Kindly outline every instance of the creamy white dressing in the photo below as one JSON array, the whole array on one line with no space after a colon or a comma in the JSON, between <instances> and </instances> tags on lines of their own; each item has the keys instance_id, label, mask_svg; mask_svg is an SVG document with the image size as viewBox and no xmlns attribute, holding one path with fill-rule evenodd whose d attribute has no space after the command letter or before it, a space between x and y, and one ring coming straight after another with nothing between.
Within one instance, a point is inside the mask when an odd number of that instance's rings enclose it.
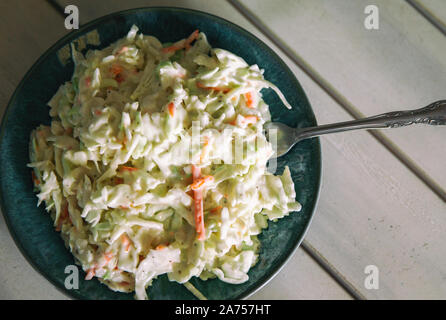
<instances>
[{"instance_id":1,"label":"creamy white dressing","mask_svg":"<svg viewBox=\"0 0 446 320\"><path fill-rule=\"evenodd\" d=\"M61 86L50 102L51 126L40 126L31 133L29 167L33 168L38 204L44 202L67 245L90 279L95 276L113 290L136 293L137 299L147 299L146 288L159 274L167 274L170 280L186 284L194 275L203 279L215 277L229 283L243 283L249 279L248 272L258 259L259 243L256 236L268 225L267 221L277 219L300 209L288 167L280 177L266 172L266 164L272 153L272 147L263 134L263 124L271 118L267 107L259 90L269 87L275 90L286 106L290 107L278 89L263 78L263 71L256 65L250 66L241 58L225 50L211 48L202 32L189 48L168 51L155 37L139 34L134 25L127 36L103 50L91 50L84 56L71 47L75 68L72 80ZM195 225L194 199L191 195L191 164L201 167L201 174L213 177L203 189L205 240L198 240ZM231 153L238 148L243 151L240 157ZM174 45L185 45L187 41L183 40Z\"/></svg>"}]
</instances>

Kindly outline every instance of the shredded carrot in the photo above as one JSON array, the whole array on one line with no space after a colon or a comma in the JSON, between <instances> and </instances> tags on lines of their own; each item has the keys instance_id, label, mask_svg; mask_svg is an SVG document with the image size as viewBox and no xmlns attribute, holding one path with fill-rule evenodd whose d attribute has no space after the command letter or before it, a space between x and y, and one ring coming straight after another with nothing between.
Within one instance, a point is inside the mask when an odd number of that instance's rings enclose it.
<instances>
[{"instance_id":1,"label":"shredded carrot","mask_svg":"<svg viewBox=\"0 0 446 320\"><path fill-rule=\"evenodd\" d=\"M91 280L95 275L95 267L93 267L89 269L88 268L87 273L85 279L86 280Z\"/></svg>"},{"instance_id":2,"label":"shredded carrot","mask_svg":"<svg viewBox=\"0 0 446 320\"><path fill-rule=\"evenodd\" d=\"M163 244L159 244L155 249L156 250L161 250L167 247Z\"/></svg>"},{"instance_id":3,"label":"shredded carrot","mask_svg":"<svg viewBox=\"0 0 446 320\"><path fill-rule=\"evenodd\" d=\"M109 263L113 257L113 253L112 252L108 252L104 254L104 257L107 265L108 261Z\"/></svg>"},{"instance_id":4,"label":"shredded carrot","mask_svg":"<svg viewBox=\"0 0 446 320\"><path fill-rule=\"evenodd\" d=\"M246 105L249 108L254 108L253 101L252 93L250 92L248 92L244 94Z\"/></svg>"},{"instance_id":5,"label":"shredded carrot","mask_svg":"<svg viewBox=\"0 0 446 320\"><path fill-rule=\"evenodd\" d=\"M256 123L258 121L258 117L253 115L249 115L247 116L243 116L241 120L240 119L240 124L243 125L247 125ZM237 125L237 119L236 117L233 121L229 122L232 125Z\"/></svg>"},{"instance_id":6,"label":"shredded carrot","mask_svg":"<svg viewBox=\"0 0 446 320\"><path fill-rule=\"evenodd\" d=\"M184 48L184 44L174 44L174 45L167 47L163 48L162 51L163 53L167 53L174 52L180 50Z\"/></svg>"},{"instance_id":7,"label":"shredded carrot","mask_svg":"<svg viewBox=\"0 0 446 320\"><path fill-rule=\"evenodd\" d=\"M128 47L127 46L123 46L120 50L116 52L116 55L118 55L128 51Z\"/></svg>"},{"instance_id":8,"label":"shredded carrot","mask_svg":"<svg viewBox=\"0 0 446 320\"><path fill-rule=\"evenodd\" d=\"M121 166L120 169L122 171L128 171L133 172L131 171L136 171L139 169L137 168L126 166Z\"/></svg>"},{"instance_id":9,"label":"shredded carrot","mask_svg":"<svg viewBox=\"0 0 446 320\"><path fill-rule=\"evenodd\" d=\"M56 228L56 231L61 231L62 226L65 221L69 218L68 204L65 204L63 207L59 217L58 224Z\"/></svg>"},{"instance_id":10,"label":"shredded carrot","mask_svg":"<svg viewBox=\"0 0 446 320\"><path fill-rule=\"evenodd\" d=\"M186 48L187 51L190 47L190 44L195 40L198 38L199 32L198 30L195 30L186 40L178 42L168 47L162 48L162 52L164 53L168 53L173 52Z\"/></svg>"},{"instance_id":11,"label":"shredded carrot","mask_svg":"<svg viewBox=\"0 0 446 320\"><path fill-rule=\"evenodd\" d=\"M124 81L123 70L122 66L118 65L114 65L110 68L110 72L114 75L114 79L119 83L123 82Z\"/></svg>"},{"instance_id":12,"label":"shredded carrot","mask_svg":"<svg viewBox=\"0 0 446 320\"><path fill-rule=\"evenodd\" d=\"M105 263L100 266L97 265L99 264L96 264L92 267L87 270L87 274L85 278L85 280L91 280L95 275L95 271L98 267L102 267L106 265L112 260L113 256L114 256L112 252L108 252L104 254Z\"/></svg>"},{"instance_id":13,"label":"shredded carrot","mask_svg":"<svg viewBox=\"0 0 446 320\"><path fill-rule=\"evenodd\" d=\"M227 93L232 89L226 88L217 87L207 86L204 85L200 82L196 82L196 86L199 88L204 89L218 91L220 91L226 94Z\"/></svg>"},{"instance_id":14,"label":"shredded carrot","mask_svg":"<svg viewBox=\"0 0 446 320\"><path fill-rule=\"evenodd\" d=\"M194 190L194 197L195 219L196 229L198 240L204 240L205 236L204 216L203 207L203 188L198 188L200 189ZM192 166L192 174L194 183L201 178L201 169L193 164Z\"/></svg>"},{"instance_id":15,"label":"shredded carrot","mask_svg":"<svg viewBox=\"0 0 446 320\"><path fill-rule=\"evenodd\" d=\"M245 116L243 122L246 124L253 124L257 122L258 121L258 117L256 116Z\"/></svg>"},{"instance_id":16,"label":"shredded carrot","mask_svg":"<svg viewBox=\"0 0 446 320\"><path fill-rule=\"evenodd\" d=\"M216 207L211 209L210 212L214 214L219 213L223 207L219 205L219 206Z\"/></svg>"},{"instance_id":17,"label":"shredded carrot","mask_svg":"<svg viewBox=\"0 0 446 320\"><path fill-rule=\"evenodd\" d=\"M214 177L209 175L202 178L195 179L193 183L191 185L191 189L193 190L197 190L204 187L207 183L212 182L214 179Z\"/></svg>"},{"instance_id":18,"label":"shredded carrot","mask_svg":"<svg viewBox=\"0 0 446 320\"><path fill-rule=\"evenodd\" d=\"M204 89L210 89L211 87L204 86L201 82L196 82L196 86L199 88Z\"/></svg>"},{"instance_id":19,"label":"shredded carrot","mask_svg":"<svg viewBox=\"0 0 446 320\"><path fill-rule=\"evenodd\" d=\"M107 265L113 258L113 252L106 252L105 254L104 252L104 257L105 263L103 263L100 265L97 264L97 262L94 266L87 270L87 275L85 276L85 280L91 280L96 274L96 269L101 268ZM116 265L114 269L116 270L118 269Z\"/></svg>"},{"instance_id":20,"label":"shredded carrot","mask_svg":"<svg viewBox=\"0 0 446 320\"><path fill-rule=\"evenodd\" d=\"M86 77L85 79L85 83L86 87L90 87L91 85L91 77Z\"/></svg>"},{"instance_id":21,"label":"shredded carrot","mask_svg":"<svg viewBox=\"0 0 446 320\"><path fill-rule=\"evenodd\" d=\"M185 46L186 50L189 50L191 46L190 45L193 41L197 39L199 35L199 31L198 29L196 30L187 38L185 42Z\"/></svg>"},{"instance_id":22,"label":"shredded carrot","mask_svg":"<svg viewBox=\"0 0 446 320\"><path fill-rule=\"evenodd\" d=\"M131 242L130 238L124 233L121 237L122 243L124 246L125 251L128 252L130 248Z\"/></svg>"},{"instance_id":23,"label":"shredded carrot","mask_svg":"<svg viewBox=\"0 0 446 320\"><path fill-rule=\"evenodd\" d=\"M35 174L34 170L31 171L32 179L35 185L39 185L40 184L40 180L38 179L37 178Z\"/></svg>"},{"instance_id":24,"label":"shredded carrot","mask_svg":"<svg viewBox=\"0 0 446 320\"><path fill-rule=\"evenodd\" d=\"M194 190L194 194L195 214L195 219L197 236L198 240L204 240L205 234L203 206L203 190L201 189L197 189L199 190Z\"/></svg>"},{"instance_id":25,"label":"shredded carrot","mask_svg":"<svg viewBox=\"0 0 446 320\"><path fill-rule=\"evenodd\" d=\"M172 116L170 117L174 117L175 109L175 104L172 102L170 102L168 106L168 110L170 115Z\"/></svg>"},{"instance_id":26,"label":"shredded carrot","mask_svg":"<svg viewBox=\"0 0 446 320\"><path fill-rule=\"evenodd\" d=\"M123 69L121 66L117 65L113 65L110 69L110 72L114 75L116 76L117 75L121 73L122 73Z\"/></svg>"},{"instance_id":27,"label":"shredded carrot","mask_svg":"<svg viewBox=\"0 0 446 320\"><path fill-rule=\"evenodd\" d=\"M193 180L199 179L201 176L201 168L194 165L192 165L191 168L192 176Z\"/></svg>"}]
</instances>

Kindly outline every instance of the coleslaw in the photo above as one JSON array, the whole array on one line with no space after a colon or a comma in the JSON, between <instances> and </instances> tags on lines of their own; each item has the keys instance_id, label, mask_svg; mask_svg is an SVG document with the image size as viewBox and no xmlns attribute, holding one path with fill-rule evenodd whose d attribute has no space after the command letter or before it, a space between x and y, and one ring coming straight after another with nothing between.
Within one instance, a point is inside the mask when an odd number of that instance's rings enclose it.
<instances>
[{"instance_id":1,"label":"coleslaw","mask_svg":"<svg viewBox=\"0 0 446 320\"><path fill-rule=\"evenodd\" d=\"M268 106L262 99L260 89L271 88L276 91L286 107L291 108L277 87L263 78L263 71L256 65L250 66L241 58L225 50L211 48L204 33L195 30L188 38L164 45L155 37L138 33L138 28L133 26L126 37L101 50L90 50L84 55L71 47L75 67L72 79L61 86L49 102L51 126L40 125L32 133L30 139L30 164L39 205L44 203L63 239L89 280L95 277L114 291L135 292L136 299L148 299L146 289L158 275L167 274L169 280L185 284L194 276L204 280L217 277L224 282L236 284L249 280L248 271L257 262L260 244L257 235L268 226L268 221L278 219L302 208L295 198L294 185L288 168L278 177L266 171L267 162L274 152L264 134L262 125L271 119Z\"/></svg>"}]
</instances>

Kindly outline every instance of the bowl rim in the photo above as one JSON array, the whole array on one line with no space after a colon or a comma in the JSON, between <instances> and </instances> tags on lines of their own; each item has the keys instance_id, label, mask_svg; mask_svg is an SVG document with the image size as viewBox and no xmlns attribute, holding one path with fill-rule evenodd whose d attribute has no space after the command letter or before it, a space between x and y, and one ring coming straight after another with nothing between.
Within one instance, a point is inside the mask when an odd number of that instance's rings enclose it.
<instances>
[{"instance_id":1,"label":"bowl rim","mask_svg":"<svg viewBox=\"0 0 446 320\"><path fill-rule=\"evenodd\" d=\"M226 19L210 13L190 8L165 6L147 6L116 11L96 18L82 25L77 29L69 32L60 38L40 55L35 61L22 78L11 96L7 104L1 120L0 129L0 146L2 142L5 130L5 124L11 111L11 106L20 91L29 77L39 64L43 61L51 54L86 33L93 27L97 26L102 23L117 16L131 14L143 11L181 11L210 17L220 23L228 25L243 35L253 39L256 43L269 52L279 63L285 72L287 72L295 82L302 90L304 100L309 107L314 121L314 125L317 125L317 120L306 93L297 78L288 66L274 50L255 35L237 24ZM320 197L323 171L320 138L315 138L317 166L316 195L314 201L309 209L310 215L304 226L304 230L301 235L295 239L287 256L275 266L271 268L271 272L267 275L259 279L254 287L233 299L243 300L246 299L254 294L270 282L282 269L294 255L305 237L313 220ZM19 236L16 233L5 210L5 205L2 193L0 189L0 208L9 232L15 244L25 259L32 267L36 271L52 284L56 289L67 297L82 300L88 298L81 294L71 290L67 290L64 286L54 281L49 274L32 260L23 246Z\"/></svg>"}]
</instances>

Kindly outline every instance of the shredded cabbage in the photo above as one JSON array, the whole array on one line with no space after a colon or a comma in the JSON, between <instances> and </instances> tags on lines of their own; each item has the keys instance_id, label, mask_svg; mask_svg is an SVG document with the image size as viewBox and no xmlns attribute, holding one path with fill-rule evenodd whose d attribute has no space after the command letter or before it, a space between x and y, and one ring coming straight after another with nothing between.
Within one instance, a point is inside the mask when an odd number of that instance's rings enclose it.
<instances>
[{"instance_id":1,"label":"shredded cabbage","mask_svg":"<svg viewBox=\"0 0 446 320\"><path fill-rule=\"evenodd\" d=\"M147 299L146 289L158 275L167 274L170 280L185 284L194 276L205 280L216 277L228 283L243 283L249 279L248 272L258 259L259 243L257 236L268 224L268 220L276 220L302 207L295 199L294 185L288 167L280 177L267 172L266 165L274 150L263 134L263 124L270 119L268 107L262 99L261 88L272 88L278 93L285 106L290 107L278 89L263 78L263 71L256 65L250 66L241 58L223 49L211 49L204 33L196 33L171 45L163 45L157 38L139 33L134 25L127 36L104 49L88 51L85 56L71 46L75 67L72 79L61 86L49 102L51 126L38 126L30 136L30 161L39 205L44 202L67 246L87 274L86 280L95 276L112 290L135 293L137 299ZM206 181L202 191L204 222L204 239L197 238L197 210L191 165L198 167Z\"/></svg>"}]
</instances>

